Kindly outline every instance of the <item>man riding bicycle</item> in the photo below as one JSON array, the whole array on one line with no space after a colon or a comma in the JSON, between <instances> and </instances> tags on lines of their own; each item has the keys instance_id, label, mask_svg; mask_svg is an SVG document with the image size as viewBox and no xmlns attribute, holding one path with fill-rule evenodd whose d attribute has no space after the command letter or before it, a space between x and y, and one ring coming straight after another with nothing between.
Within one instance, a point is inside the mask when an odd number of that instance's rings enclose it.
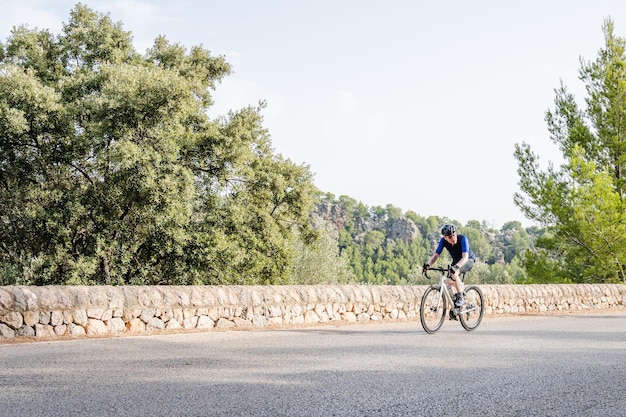
<instances>
[{"instance_id":1,"label":"man riding bicycle","mask_svg":"<svg viewBox=\"0 0 626 417\"><path fill-rule=\"evenodd\" d=\"M464 305L465 301L463 295L463 280L459 276L471 270L475 261L475 256L470 246L469 239L463 235L457 235L456 228L453 224L445 224L441 230L442 237L434 253L428 262L424 263L422 272L426 272L437 260L445 247L452 258L451 272L448 280L446 280L446 284L450 286L454 285L456 291L455 298L455 307L460 307Z\"/></svg>"}]
</instances>

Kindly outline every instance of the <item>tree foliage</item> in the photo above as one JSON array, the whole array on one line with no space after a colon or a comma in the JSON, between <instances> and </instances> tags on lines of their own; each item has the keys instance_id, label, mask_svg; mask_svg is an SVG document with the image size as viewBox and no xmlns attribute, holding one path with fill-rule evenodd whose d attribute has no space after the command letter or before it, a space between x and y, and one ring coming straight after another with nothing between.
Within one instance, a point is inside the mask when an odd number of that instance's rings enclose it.
<instances>
[{"instance_id":1,"label":"tree foliage","mask_svg":"<svg viewBox=\"0 0 626 417\"><path fill-rule=\"evenodd\" d=\"M518 162L520 193L515 194L515 201L527 217L548 228L551 234L537 241L539 250L526 256L529 278L538 281L547 280L561 282L618 282L624 280L626 260L626 69L625 39L615 36L613 22L608 18L603 25L605 44L595 61L587 62L581 61L580 78L585 84L588 96L585 101L586 108L580 108L574 96L562 85L556 90L555 109L546 113L546 122L552 139L563 153L564 163L557 169L550 163L545 171L540 168L538 158L526 143L516 145L515 156Z\"/></svg>"},{"instance_id":2,"label":"tree foliage","mask_svg":"<svg viewBox=\"0 0 626 417\"><path fill-rule=\"evenodd\" d=\"M314 189L308 167L296 165L274 153L261 114L263 103L236 111L211 121L206 112L212 104L211 92L231 70L229 63L197 45L189 50L160 36L143 56L133 49L131 34L109 17L79 4L72 10L60 36L22 26L15 29L0 50L0 253L2 283L48 284L73 283L139 284L144 283L284 283L293 257L293 239L311 240L314 235L308 220Z\"/></svg>"}]
</instances>

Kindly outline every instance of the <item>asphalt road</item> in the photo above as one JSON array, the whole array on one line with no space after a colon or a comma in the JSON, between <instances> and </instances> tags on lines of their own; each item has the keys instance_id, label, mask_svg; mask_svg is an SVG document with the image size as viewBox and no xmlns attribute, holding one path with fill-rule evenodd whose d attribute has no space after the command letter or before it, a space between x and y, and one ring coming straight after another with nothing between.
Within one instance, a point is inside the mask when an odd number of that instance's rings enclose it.
<instances>
[{"instance_id":1,"label":"asphalt road","mask_svg":"<svg viewBox=\"0 0 626 417\"><path fill-rule=\"evenodd\" d=\"M10 344L0 344L0 416L393 416L626 416L626 313L596 313L585 315L486 318L476 332L465 332L458 322L446 322L439 334L427 335L418 322L314 327L294 329L239 331Z\"/></svg>"}]
</instances>

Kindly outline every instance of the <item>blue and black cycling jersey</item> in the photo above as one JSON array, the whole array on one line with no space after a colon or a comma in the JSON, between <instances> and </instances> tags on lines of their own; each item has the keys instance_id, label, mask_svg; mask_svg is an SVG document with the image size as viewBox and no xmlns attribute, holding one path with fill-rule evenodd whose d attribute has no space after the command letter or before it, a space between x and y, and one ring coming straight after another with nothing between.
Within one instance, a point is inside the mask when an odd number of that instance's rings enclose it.
<instances>
[{"instance_id":1,"label":"blue and black cycling jersey","mask_svg":"<svg viewBox=\"0 0 626 417\"><path fill-rule=\"evenodd\" d=\"M462 252L467 252L470 259L475 261L475 256L470 246L469 240L463 235L457 234L457 243L454 245L451 244L442 237L437 248L435 252L440 255L444 247L445 247L450 254L453 260L452 264L454 265L459 262L462 257Z\"/></svg>"}]
</instances>

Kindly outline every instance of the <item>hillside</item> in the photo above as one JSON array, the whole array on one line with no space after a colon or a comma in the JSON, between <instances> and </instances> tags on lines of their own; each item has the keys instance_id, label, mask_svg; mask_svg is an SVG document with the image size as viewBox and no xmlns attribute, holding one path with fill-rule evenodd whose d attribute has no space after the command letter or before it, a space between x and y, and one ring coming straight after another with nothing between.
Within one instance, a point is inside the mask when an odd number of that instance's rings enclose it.
<instances>
[{"instance_id":1,"label":"hillside","mask_svg":"<svg viewBox=\"0 0 626 417\"><path fill-rule=\"evenodd\" d=\"M526 251L534 247L534 243L544 230L534 227L524 229L519 221L508 222L499 230L490 228L485 221L472 220L465 224L436 216L422 216L412 211L404 211L391 205L370 207L348 196L335 197L330 193L321 198L312 215L312 220L315 226L327 225L336 238L338 253L346 259L357 282L379 284L401 284L421 282L420 270L423 263L432 253L440 238L440 226L450 222L456 224L460 233L468 236L478 261L475 269L481 282L497 282L510 283L523 281L526 276L520 264ZM450 261L443 255L440 263Z\"/></svg>"}]
</instances>

